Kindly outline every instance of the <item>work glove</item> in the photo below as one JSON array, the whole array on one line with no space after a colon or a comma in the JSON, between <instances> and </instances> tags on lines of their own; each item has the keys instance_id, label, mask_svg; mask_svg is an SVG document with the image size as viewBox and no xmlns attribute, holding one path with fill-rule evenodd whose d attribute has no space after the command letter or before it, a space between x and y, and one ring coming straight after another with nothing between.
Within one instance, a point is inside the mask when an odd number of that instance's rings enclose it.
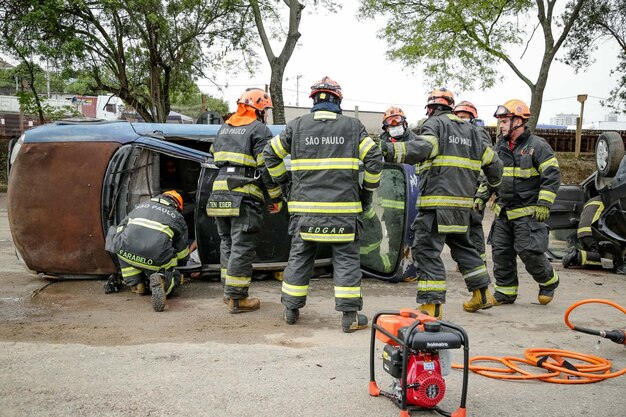
<instances>
[{"instance_id":1,"label":"work glove","mask_svg":"<svg viewBox=\"0 0 626 417\"><path fill-rule=\"evenodd\" d=\"M535 219L539 222L543 222L547 220L548 219L550 214L550 210L549 207L545 206L537 206L534 215Z\"/></svg>"},{"instance_id":2,"label":"work glove","mask_svg":"<svg viewBox=\"0 0 626 417\"><path fill-rule=\"evenodd\" d=\"M269 214L275 214L279 213L282 210L283 204L282 200L277 202L275 202L268 205L267 208Z\"/></svg>"},{"instance_id":3,"label":"work glove","mask_svg":"<svg viewBox=\"0 0 626 417\"><path fill-rule=\"evenodd\" d=\"M473 204L473 209L476 213L481 214L482 214L484 210L485 202L480 198L475 198Z\"/></svg>"},{"instance_id":4,"label":"work glove","mask_svg":"<svg viewBox=\"0 0 626 417\"><path fill-rule=\"evenodd\" d=\"M365 189L366 188L362 188L360 192L360 199L362 204L362 208L363 212L364 212L368 211L371 207L373 198L373 192Z\"/></svg>"}]
</instances>

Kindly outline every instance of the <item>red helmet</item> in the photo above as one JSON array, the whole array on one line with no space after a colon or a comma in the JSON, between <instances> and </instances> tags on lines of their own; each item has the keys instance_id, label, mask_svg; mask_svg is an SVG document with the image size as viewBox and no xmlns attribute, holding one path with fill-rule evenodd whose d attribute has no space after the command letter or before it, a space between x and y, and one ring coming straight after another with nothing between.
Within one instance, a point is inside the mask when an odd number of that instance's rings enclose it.
<instances>
[{"instance_id":1,"label":"red helmet","mask_svg":"<svg viewBox=\"0 0 626 417\"><path fill-rule=\"evenodd\" d=\"M264 111L268 108L273 108L272 101L268 93L263 90L259 88L248 88L237 101L238 105L240 103L247 105L256 109L260 111Z\"/></svg>"},{"instance_id":2,"label":"red helmet","mask_svg":"<svg viewBox=\"0 0 626 417\"><path fill-rule=\"evenodd\" d=\"M518 99L512 99L503 104L498 106L494 114L494 118L514 117L514 116L519 117L525 120L530 118L531 114L529 109L527 105L522 101Z\"/></svg>"},{"instance_id":3,"label":"red helmet","mask_svg":"<svg viewBox=\"0 0 626 417\"><path fill-rule=\"evenodd\" d=\"M311 92L309 97L312 98L319 92L327 92L336 96L341 100L343 97L340 85L338 83L327 76L325 76L311 87Z\"/></svg>"},{"instance_id":4,"label":"red helmet","mask_svg":"<svg viewBox=\"0 0 626 417\"><path fill-rule=\"evenodd\" d=\"M465 112L470 114L473 119L478 117L477 116L477 110L475 106L471 103L467 101L462 101L454 107L453 113L456 114L459 112Z\"/></svg>"},{"instance_id":5,"label":"red helmet","mask_svg":"<svg viewBox=\"0 0 626 417\"><path fill-rule=\"evenodd\" d=\"M383 119L383 124L386 125L395 126L403 124L406 119L405 114L402 109L398 107L392 106L385 111Z\"/></svg>"},{"instance_id":6,"label":"red helmet","mask_svg":"<svg viewBox=\"0 0 626 417\"><path fill-rule=\"evenodd\" d=\"M162 194L164 197L168 197L170 201L171 201L176 204L176 209L180 212L182 211L183 207L183 200L181 196L177 191L173 190L168 190L170 191L167 191Z\"/></svg>"},{"instance_id":7,"label":"red helmet","mask_svg":"<svg viewBox=\"0 0 626 417\"><path fill-rule=\"evenodd\" d=\"M444 87L437 89L433 90L429 95L427 101L426 106L440 104L449 107L451 110L453 107L455 102L453 93Z\"/></svg>"}]
</instances>

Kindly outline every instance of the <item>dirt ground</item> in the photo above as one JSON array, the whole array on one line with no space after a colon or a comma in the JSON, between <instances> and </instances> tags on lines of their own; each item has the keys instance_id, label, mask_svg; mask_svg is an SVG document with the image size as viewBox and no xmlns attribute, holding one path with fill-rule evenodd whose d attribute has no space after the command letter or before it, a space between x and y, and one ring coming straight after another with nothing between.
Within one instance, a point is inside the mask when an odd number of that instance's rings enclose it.
<instances>
[{"instance_id":1,"label":"dirt ground","mask_svg":"<svg viewBox=\"0 0 626 417\"><path fill-rule=\"evenodd\" d=\"M105 295L102 280L50 281L25 271L15 256L6 216L6 194L0 194L0 393L0 416L285 416L394 416L400 411L388 399L368 396L370 330L344 335L340 330L340 314L334 311L331 279L312 280L310 297L298 323L290 327L283 322L279 280L254 281L250 292L262 299L262 309L251 314L229 315L222 301L220 283L194 280L185 284L163 313L153 313L148 296L137 296L127 291ZM471 356L522 356L525 349L535 347L564 349L603 357L613 362L613 372L626 368L626 349L609 341L569 330L563 322L564 311L573 303L588 298L608 299L626 305L626 277L601 271L565 270L556 263L562 282L554 301L545 307L536 302L537 286L523 271L519 299L514 305L499 307L473 314L462 312L461 303L469 296L447 252L449 290L444 312L446 320L462 326L469 334ZM551 384L537 381L515 382L492 379L470 373L467 416L595 416L624 417L626 408L626 376L617 377L592 384L578 385ZM370 317L377 311L415 306L415 283L392 284L372 279L363 280L364 312ZM600 304L590 304L577 309L570 318L578 325L595 329L626 328L625 314ZM447 393L440 407L451 412L459 405L462 372L454 369L446 379ZM381 365L381 343L376 343L376 375L383 390L390 382ZM453 350L453 362L460 363L463 351ZM420 411L412 415L435 415L429 411Z\"/></svg>"}]
</instances>

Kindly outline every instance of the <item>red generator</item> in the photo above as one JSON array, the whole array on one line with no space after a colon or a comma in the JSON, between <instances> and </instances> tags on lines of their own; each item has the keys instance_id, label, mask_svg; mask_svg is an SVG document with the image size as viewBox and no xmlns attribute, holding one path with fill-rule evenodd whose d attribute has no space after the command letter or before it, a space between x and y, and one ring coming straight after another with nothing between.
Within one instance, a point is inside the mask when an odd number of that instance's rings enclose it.
<instances>
[{"instance_id":1,"label":"red generator","mask_svg":"<svg viewBox=\"0 0 626 417\"><path fill-rule=\"evenodd\" d=\"M469 350L467 334L461 327L435 318L413 309L403 309L399 311L384 311L376 313L373 318L370 351L370 374L369 395L374 396L384 396L392 400L400 409L400 417L409 417L411 411L422 410L430 410L449 417L465 417L469 366ZM444 377L451 369L450 349L458 349L462 347L464 351L464 367L460 407L452 413L440 409L438 405L444 397L446 389ZM384 391L378 388L375 377L375 358L376 340L385 344L382 351L383 369L394 378L390 391Z\"/></svg>"}]
</instances>

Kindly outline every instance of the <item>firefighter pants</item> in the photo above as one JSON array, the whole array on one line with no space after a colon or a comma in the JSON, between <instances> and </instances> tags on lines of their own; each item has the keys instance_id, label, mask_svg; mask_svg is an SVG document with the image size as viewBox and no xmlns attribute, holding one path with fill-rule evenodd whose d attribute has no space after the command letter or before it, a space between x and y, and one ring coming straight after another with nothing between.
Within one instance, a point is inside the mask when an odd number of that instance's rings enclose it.
<instances>
[{"instance_id":1,"label":"firefighter pants","mask_svg":"<svg viewBox=\"0 0 626 417\"><path fill-rule=\"evenodd\" d=\"M485 240L484 234L483 223L483 214L472 210L470 214L469 237L470 241L472 242L479 253L482 259L486 262Z\"/></svg>"},{"instance_id":2,"label":"firefighter pants","mask_svg":"<svg viewBox=\"0 0 626 417\"><path fill-rule=\"evenodd\" d=\"M494 264L495 290L495 296L499 301L514 302L518 293L517 255L523 261L526 270L539 285L540 291L551 291L557 288L559 284L559 278L546 256L545 252L548 248L548 227L545 223L535 221L532 216L526 216L513 220L506 219L506 214L502 214L496 217L492 226L489 241L492 246L492 255Z\"/></svg>"},{"instance_id":3,"label":"firefighter pants","mask_svg":"<svg viewBox=\"0 0 626 417\"><path fill-rule=\"evenodd\" d=\"M256 247L263 220L262 206L244 202L240 208L240 215L236 217L215 217L217 224L217 229L221 240L220 247L221 280L224 286L224 294L234 299L240 299L248 297L248 291L251 283L253 269L252 265L256 255Z\"/></svg>"},{"instance_id":4,"label":"firefighter pants","mask_svg":"<svg viewBox=\"0 0 626 417\"><path fill-rule=\"evenodd\" d=\"M478 252L470 240L468 233L453 233L443 234L438 232L437 217L435 210L422 210L417 216L412 226L415 233L412 249L412 253L417 265L418 287L416 302L424 304L445 304L446 290L446 278L445 267L441 257L444 243L449 246L452 256L458 264L467 287L469 291L487 287L490 281L485 264Z\"/></svg>"},{"instance_id":5,"label":"firefighter pants","mask_svg":"<svg viewBox=\"0 0 626 417\"><path fill-rule=\"evenodd\" d=\"M157 270L153 269L141 268L137 266L129 264L124 258L118 255L118 260L120 265L123 281L126 286L132 286L143 283L149 288L149 277L154 273L161 273L164 279L165 295L173 295L174 290L181 284L181 276L180 272L173 268Z\"/></svg>"},{"instance_id":6,"label":"firefighter pants","mask_svg":"<svg viewBox=\"0 0 626 417\"><path fill-rule=\"evenodd\" d=\"M293 224L298 222L298 217L293 217L290 229L296 230L292 235L291 248L288 263L283 276L281 302L288 309L299 309L305 306L308 293L310 279L313 273L317 244L323 244L330 245L332 250L332 259L335 301L335 311L360 311L363 304L361 289L362 272L360 268L359 243L358 238L351 242L341 243L322 243L303 240Z\"/></svg>"}]
</instances>

